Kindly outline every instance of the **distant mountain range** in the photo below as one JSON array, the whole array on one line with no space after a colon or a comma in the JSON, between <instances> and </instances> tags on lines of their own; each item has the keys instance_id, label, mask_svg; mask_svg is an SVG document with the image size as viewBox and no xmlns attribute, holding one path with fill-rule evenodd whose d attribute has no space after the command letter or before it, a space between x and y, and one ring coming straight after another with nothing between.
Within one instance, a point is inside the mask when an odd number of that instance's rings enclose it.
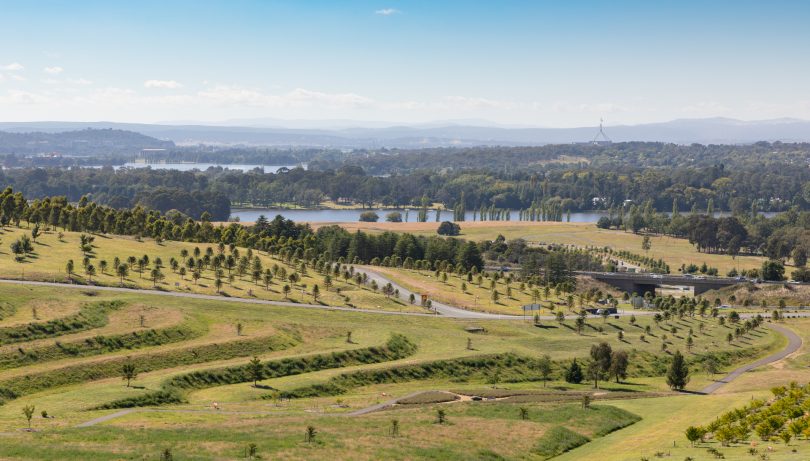
<instances>
[{"instance_id":1,"label":"distant mountain range","mask_svg":"<svg viewBox=\"0 0 810 461\"><path fill-rule=\"evenodd\" d=\"M315 121L263 119L244 119L211 124L140 124L101 122L0 122L0 131L21 133L30 132L52 133L88 129L111 129L131 131L180 145L204 144L331 147L336 148L413 148L488 145L514 146L589 142L596 136L599 127L560 128L512 127L476 120L447 121L413 125L388 125L383 122L358 122L334 120ZM606 134L613 142L640 141L666 142L681 144L745 144L759 141L810 142L810 121L795 119L781 119L746 121L724 118L682 119L659 123L611 126L604 127Z\"/></svg>"}]
</instances>

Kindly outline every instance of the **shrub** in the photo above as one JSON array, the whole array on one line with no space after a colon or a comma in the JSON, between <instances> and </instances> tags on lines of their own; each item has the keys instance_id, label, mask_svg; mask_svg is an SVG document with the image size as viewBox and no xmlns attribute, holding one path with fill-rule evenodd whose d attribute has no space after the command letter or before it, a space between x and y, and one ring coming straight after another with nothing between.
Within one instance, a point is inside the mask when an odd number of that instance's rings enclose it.
<instances>
[{"instance_id":1,"label":"shrub","mask_svg":"<svg viewBox=\"0 0 810 461\"><path fill-rule=\"evenodd\" d=\"M380 219L378 214L372 211L366 211L362 213L361 212L359 219L360 222L376 222Z\"/></svg>"},{"instance_id":2,"label":"shrub","mask_svg":"<svg viewBox=\"0 0 810 461\"><path fill-rule=\"evenodd\" d=\"M443 221L438 227L437 232L439 235L452 236L456 236L460 235L461 229L459 225L455 223L447 221Z\"/></svg>"},{"instance_id":3,"label":"shrub","mask_svg":"<svg viewBox=\"0 0 810 461\"><path fill-rule=\"evenodd\" d=\"M137 396L121 399L91 408L94 410L129 408L149 406L157 406L173 404L187 403L186 399L179 391L172 389L162 390L147 393Z\"/></svg>"}]
</instances>

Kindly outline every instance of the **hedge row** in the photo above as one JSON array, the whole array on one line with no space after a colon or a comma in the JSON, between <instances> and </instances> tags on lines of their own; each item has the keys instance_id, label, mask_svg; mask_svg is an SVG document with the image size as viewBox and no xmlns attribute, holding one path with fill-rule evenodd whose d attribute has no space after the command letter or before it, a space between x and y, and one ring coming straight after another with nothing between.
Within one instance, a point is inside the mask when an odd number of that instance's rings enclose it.
<instances>
[{"instance_id":1,"label":"hedge row","mask_svg":"<svg viewBox=\"0 0 810 461\"><path fill-rule=\"evenodd\" d=\"M506 353L502 354L444 360L429 362L420 364L406 365L377 370L362 370L341 374L332 378L326 383L307 386L289 391L282 392L280 396L284 398L303 398L342 394L353 388L376 384L405 382L441 378L457 380L479 377L497 381L514 382L538 380L542 378L537 374L536 359ZM273 398L271 394L263 398Z\"/></svg>"},{"instance_id":2,"label":"hedge row","mask_svg":"<svg viewBox=\"0 0 810 461\"><path fill-rule=\"evenodd\" d=\"M404 358L413 354L418 347L406 337L395 333L383 346L318 355L269 361L262 364L263 379L313 372L325 369L336 368L362 364L376 363ZM178 392L182 389L198 389L220 385L233 384L253 381L247 365L194 372L174 377L164 382L162 390L134 398L121 399L101 405L95 409L129 408L135 406L154 406L165 404L181 403L185 401L184 397Z\"/></svg>"},{"instance_id":3,"label":"hedge row","mask_svg":"<svg viewBox=\"0 0 810 461\"><path fill-rule=\"evenodd\" d=\"M160 352L140 356L132 359L139 373L181 366L255 355L287 348L298 342L285 334L246 340L209 344L189 347L182 349ZM117 357L112 359L94 363L72 365L62 368L16 377L0 382L0 396L5 395L13 398L55 387L120 376L122 371L122 365L130 360L130 357Z\"/></svg>"},{"instance_id":4,"label":"hedge row","mask_svg":"<svg viewBox=\"0 0 810 461\"><path fill-rule=\"evenodd\" d=\"M11 303L3 302L0 306L0 321L14 314L17 310L17 306Z\"/></svg>"},{"instance_id":5,"label":"hedge row","mask_svg":"<svg viewBox=\"0 0 810 461\"><path fill-rule=\"evenodd\" d=\"M182 324L160 329L151 329L126 333L117 335L97 336L74 342L64 343L57 341L53 344L27 349L21 346L16 351L0 354L0 370L27 366L33 364L68 358L75 358L99 355L125 349L135 349L152 346L156 346L185 341L202 336L206 331L205 326L199 323L186 322Z\"/></svg>"},{"instance_id":6,"label":"hedge row","mask_svg":"<svg viewBox=\"0 0 810 461\"><path fill-rule=\"evenodd\" d=\"M0 328L0 344L10 344L63 335L105 326L108 322L108 314L124 305L123 301L106 301L84 304L77 313L65 317L44 322L25 324Z\"/></svg>"},{"instance_id":7,"label":"hedge row","mask_svg":"<svg viewBox=\"0 0 810 461\"><path fill-rule=\"evenodd\" d=\"M175 389L167 389L141 394L141 395L118 400L92 408L94 410L129 408L151 406L157 406L174 404L187 403L187 400L182 393Z\"/></svg>"},{"instance_id":8,"label":"hedge row","mask_svg":"<svg viewBox=\"0 0 810 461\"><path fill-rule=\"evenodd\" d=\"M393 334L384 346L359 349L295 358L290 358L266 362L262 364L261 379L266 379L312 372L327 369L382 362L404 358L413 354L416 350L416 345L403 335ZM208 370L203 370L177 376L167 381L165 386L183 389L198 389L253 381L249 365L244 365Z\"/></svg>"}]
</instances>

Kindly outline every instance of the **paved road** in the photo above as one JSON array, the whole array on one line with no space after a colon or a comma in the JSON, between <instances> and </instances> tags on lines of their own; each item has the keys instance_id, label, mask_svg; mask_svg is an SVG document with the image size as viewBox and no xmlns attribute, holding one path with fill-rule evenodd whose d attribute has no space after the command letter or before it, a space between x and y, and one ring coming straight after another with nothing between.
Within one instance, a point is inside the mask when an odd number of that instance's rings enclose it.
<instances>
[{"instance_id":1,"label":"paved road","mask_svg":"<svg viewBox=\"0 0 810 461\"><path fill-rule=\"evenodd\" d=\"M150 289L139 289L105 286L88 285L9 279L0 279L0 284L53 287L63 289L91 290L126 293L141 293L146 295L163 296L209 300L220 302L228 302L299 308L366 313L388 315L431 317L440 317L476 320L526 320L524 316L486 313L468 310L431 300L435 314L391 311L334 306L286 301L274 301L251 298L246 298L199 294L175 291L166 291ZM395 288L400 290L400 299L409 303L408 297L412 292L375 271L367 268L363 268L358 271L368 273L369 280L375 280L381 286L390 282ZM639 316L654 315L656 311L633 311L634 315ZM790 316L803 317L810 317L810 312L805 313L791 313ZM540 316L541 320L546 321L555 320L555 316ZM742 313L740 318L749 318L754 317L758 314ZM588 315L588 318L601 318L597 315ZM626 315L620 310L620 315Z\"/></svg>"},{"instance_id":2,"label":"paved road","mask_svg":"<svg viewBox=\"0 0 810 461\"><path fill-rule=\"evenodd\" d=\"M129 408L113 413L90 420L80 424L76 426L78 428L89 427L117 418L124 416L128 414L142 410L138 408Z\"/></svg>"},{"instance_id":3,"label":"paved road","mask_svg":"<svg viewBox=\"0 0 810 461\"><path fill-rule=\"evenodd\" d=\"M374 412L380 411L386 409L395 405L401 400L414 397L419 395L431 391L417 391L407 395L398 397L384 402L360 409L344 414L347 416L360 416Z\"/></svg>"},{"instance_id":4,"label":"paved road","mask_svg":"<svg viewBox=\"0 0 810 461\"><path fill-rule=\"evenodd\" d=\"M502 320L506 319L513 320L519 320L525 318L521 316L493 314L468 310L442 303L435 300L431 300L431 308L435 310L437 314L448 317L467 319L479 319ZM391 280L382 274L367 267L362 267L359 271L368 274L369 281L373 280L381 287L390 282L394 288L399 290L399 296L402 301L409 302L409 297L412 293L418 300L420 295L411 291Z\"/></svg>"},{"instance_id":5,"label":"paved road","mask_svg":"<svg viewBox=\"0 0 810 461\"><path fill-rule=\"evenodd\" d=\"M392 315L428 316L434 316L433 314L423 313L413 313L333 306L285 301L274 301L250 298L231 297L180 292L145 289L137 289L117 287L46 282L6 279L0 279L0 284L54 287L62 289L72 289L106 291L126 293L140 293L148 295L177 297L210 300L221 302L231 302L301 308L359 312Z\"/></svg>"},{"instance_id":6,"label":"paved road","mask_svg":"<svg viewBox=\"0 0 810 461\"><path fill-rule=\"evenodd\" d=\"M782 326L774 324L765 324L766 326L775 330L788 338L788 346L783 350L733 370L721 379L716 381L702 389L699 393L706 394L711 394L740 376L744 373L762 366L781 360L800 349L803 340L795 333L791 330Z\"/></svg>"}]
</instances>

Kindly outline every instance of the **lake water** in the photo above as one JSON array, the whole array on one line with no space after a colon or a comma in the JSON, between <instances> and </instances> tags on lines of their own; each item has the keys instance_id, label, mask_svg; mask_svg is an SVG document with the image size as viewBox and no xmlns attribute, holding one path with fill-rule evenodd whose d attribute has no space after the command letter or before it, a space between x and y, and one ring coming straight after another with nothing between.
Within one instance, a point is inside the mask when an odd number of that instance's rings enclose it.
<instances>
[{"instance_id":1,"label":"lake water","mask_svg":"<svg viewBox=\"0 0 810 461\"><path fill-rule=\"evenodd\" d=\"M357 222L364 211L374 211L380 217L379 222L385 221L385 216L394 211L400 212L404 222L416 222L419 209L399 210L353 210L294 210L272 209L234 209L231 215L232 219L238 217L241 222L255 222L261 214L272 220L277 214L297 222ZM571 222L596 222L601 216L606 216L607 212L594 211L586 212L571 213ZM453 221L453 211L441 211L440 221ZM512 210L510 214L511 221L519 221L519 210ZM428 222L436 222L436 212L431 210L428 214ZM473 221L473 212L469 210L466 214L466 221Z\"/></svg>"},{"instance_id":2,"label":"lake water","mask_svg":"<svg viewBox=\"0 0 810 461\"><path fill-rule=\"evenodd\" d=\"M117 169L124 167L129 168L141 168L150 167L157 170L167 170L169 169L181 171L186 171L197 170L204 171L211 167L220 167L232 170L237 170L245 172L258 168L262 169L267 173L274 173L283 168L292 169L298 167L308 168L306 164L296 165L268 165L246 164L227 164L205 163L146 163L128 162L123 165L114 167Z\"/></svg>"},{"instance_id":3,"label":"lake water","mask_svg":"<svg viewBox=\"0 0 810 461\"><path fill-rule=\"evenodd\" d=\"M385 221L385 216L394 211L401 212L403 222L416 222L419 209L381 210L383 209L365 210L348 209L342 210L296 210L274 209L243 209L233 208L231 215L231 219L238 218L242 222L255 222L261 214L268 219L273 219L277 214L297 222L358 222L361 214L366 211L374 211L379 217L379 222ZM581 223L596 223L602 216L609 216L607 211L590 211L588 212L572 212L570 216L570 222ZM440 221L453 221L453 211L441 211ZM510 221L519 221L519 210L512 210L510 214ZM428 212L428 222L436 222L436 212L432 210ZM473 221L473 211L467 211L466 215L466 221ZM761 213L769 218L777 213L771 212ZM718 212L714 215L718 217L731 215L728 213L722 214ZM562 221L566 221L565 214Z\"/></svg>"}]
</instances>

